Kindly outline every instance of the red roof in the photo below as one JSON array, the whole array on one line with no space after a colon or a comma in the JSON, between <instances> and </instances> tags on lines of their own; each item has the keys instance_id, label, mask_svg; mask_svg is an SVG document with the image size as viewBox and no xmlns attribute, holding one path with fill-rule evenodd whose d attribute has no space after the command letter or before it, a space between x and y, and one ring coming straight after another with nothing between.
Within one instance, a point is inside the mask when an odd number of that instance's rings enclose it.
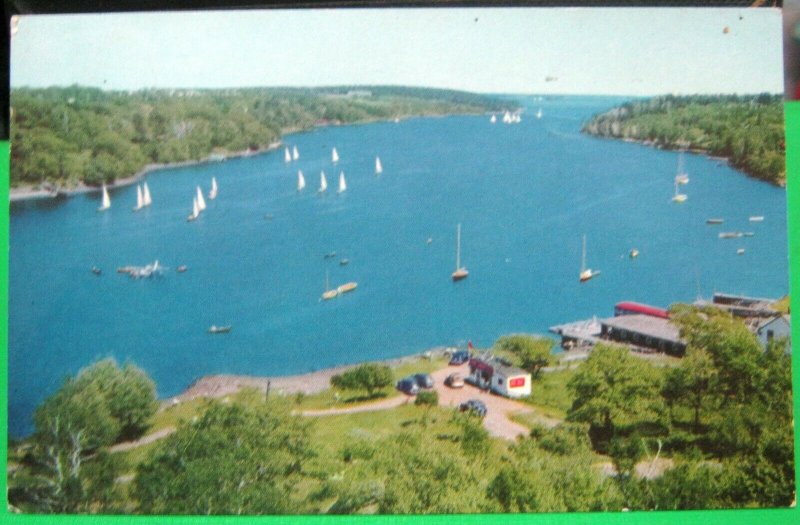
<instances>
[{"instance_id":1,"label":"red roof","mask_svg":"<svg viewBox=\"0 0 800 525\"><path fill-rule=\"evenodd\" d=\"M668 319L669 317L669 312L664 309L643 304L634 302L625 301L615 304L615 311L622 310L632 313L637 313Z\"/></svg>"}]
</instances>

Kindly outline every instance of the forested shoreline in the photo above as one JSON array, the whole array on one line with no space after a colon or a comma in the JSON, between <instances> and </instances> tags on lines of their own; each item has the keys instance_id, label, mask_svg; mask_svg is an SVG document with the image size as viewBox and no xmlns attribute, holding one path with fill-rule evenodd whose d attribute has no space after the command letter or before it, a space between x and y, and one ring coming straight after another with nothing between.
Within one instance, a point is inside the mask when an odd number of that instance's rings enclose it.
<instances>
[{"instance_id":1,"label":"forested shoreline","mask_svg":"<svg viewBox=\"0 0 800 525\"><path fill-rule=\"evenodd\" d=\"M311 88L167 89L149 89L131 92L111 91L79 86L14 89L11 94L11 187L46 185L73 189L80 185L96 186L131 176L149 165L199 161L213 154L223 155L264 149L287 133L311 129L316 126L356 123L417 116L478 113L516 108L516 104L496 98L459 91L395 86L346 86Z\"/></svg>"},{"instance_id":2,"label":"forested shoreline","mask_svg":"<svg viewBox=\"0 0 800 525\"><path fill-rule=\"evenodd\" d=\"M781 95L761 94L757 95L723 95L663 96L628 102L596 116L583 125L582 131L592 135L647 143L659 148L696 151L727 158L731 165L753 177L780 186L785 186L783 105Z\"/></svg>"}]
</instances>

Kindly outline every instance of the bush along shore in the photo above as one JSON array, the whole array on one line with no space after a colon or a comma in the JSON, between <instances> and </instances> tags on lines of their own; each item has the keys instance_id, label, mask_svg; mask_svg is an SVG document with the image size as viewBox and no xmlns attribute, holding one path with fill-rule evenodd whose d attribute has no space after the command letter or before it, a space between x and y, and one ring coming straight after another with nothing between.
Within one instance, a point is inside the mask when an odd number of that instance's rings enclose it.
<instances>
[{"instance_id":1,"label":"bush along shore","mask_svg":"<svg viewBox=\"0 0 800 525\"><path fill-rule=\"evenodd\" d=\"M780 186L785 186L783 101L781 95L762 94L750 96L724 95L665 96L631 101L595 116L583 125L582 131L591 135L640 142L664 149L686 150L726 158L732 166L755 178Z\"/></svg>"},{"instance_id":2,"label":"bush along shore","mask_svg":"<svg viewBox=\"0 0 800 525\"><path fill-rule=\"evenodd\" d=\"M95 88L73 86L40 89L20 88L11 92L11 187L39 196L115 183L119 179L128 179L142 170L262 151L279 141L283 135L319 126L369 122L418 116L479 113L516 109L516 104L492 97L450 90L385 86L309 88L255 88L204 90L183 89L179 90L151 89L132 92L106 91Z\"/></svg>"}]
</instances>

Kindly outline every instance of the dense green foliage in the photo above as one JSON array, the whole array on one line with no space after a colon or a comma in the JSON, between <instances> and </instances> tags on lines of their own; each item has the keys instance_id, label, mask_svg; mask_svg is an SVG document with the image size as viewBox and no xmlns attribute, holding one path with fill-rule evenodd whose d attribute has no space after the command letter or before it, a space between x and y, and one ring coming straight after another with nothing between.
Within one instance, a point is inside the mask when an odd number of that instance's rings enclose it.
<instances>
[{"instance_id":1,"label":"dense green foliage","mask_svg":"<svg viewBox=\"0 0 800 525\"><path fill-rule=\"evenodd\" d=\"M108 446L118 441L139 436L146 430L150 418L156 410L155 385L143 371L127 363L122 369L110 358L83 370L74 378L68 378L59 390L40 405L34 414L35 432L24 460L24 468L19 470L14 489L9 495L10 500L21 508L52 512L86 512L113 508L115 496L114 483L108 483L109 478L113 481L122 466L106 452Z\"/></svg>"},{"instance_id":2,"label":"dense green foliage","mask_svg":"<svg viewBox=\"0 0 800 525\"><path fill-rule=\"evenodd\" d=\"M261 88L206 90L176 90L154 89L131 92L114 92L78 86L64 88L16 89L11 92L12 117L11 122L11 186L39 184L45 182L71 187L81 182L92 186L132 175L151 163L169 163L204 159L214 152L223 154L263 148L279 139L286 132L309 129L317 125L362 122L416 115L436 115L452 113L471 113L504 109L508 104L493 98L457 91L402 87Z\"/></svg>"},{"instance_id":3,"label":"dense green foliage","mask_svg":"<svg viewBox=\"0 0 800 525\"><path fill-rule=\"evenodd\" d=\"M754 96L665 96L628 102L603 114L595 116L585 124L582 130L594 135L647 142L662 148L702 151L715 156L727 157L732 165L759 179L785 186L783 105L781 95L762 94Z\"/></svg>"},{"instance_id":4,"label":"dense green foliage","mask_svg":"<svg viewBox=\"0 0 800 525\"><path fill-rule=\"evenodd\" d=\"M341 374L332 376L330 382L333 388L349 390L366 390L368 397L372 398L375 392L392 384L393 380L393 375L392 370L388 366L368 363L360 365Z\"/></svg>"},{"instance_id":5,"label":"dense green foliage","mask_svg":"<svg viewBox=\"0 0 800 525\"><path fill-rule=\"evenodd\" d=\"M265 402L256 406L211 404L197 421L187 423L170 437L150 460L139 466L133 492L142 512L161 514L255 514L294 513L303 507L292 498L294 484L302 477L302 464L314 454L309 445L309 420L289 413L288 404L280 401Z\"/></svg>"},{"instance_id":6,"label":"dense green foliage","mask_svg":"<svg viewBox=\"0 0 800 525\"><path fill-rule=\"evenodd\" d=\"M542 368L550 364L551 354L554 344L553 340L549 338L545 338L522 334L515 334L500 337L495 343L493 348L510 353L517 357L522 368L531 373L532 377L537 377L541 371Z\"/></svg>"}]
</instances>

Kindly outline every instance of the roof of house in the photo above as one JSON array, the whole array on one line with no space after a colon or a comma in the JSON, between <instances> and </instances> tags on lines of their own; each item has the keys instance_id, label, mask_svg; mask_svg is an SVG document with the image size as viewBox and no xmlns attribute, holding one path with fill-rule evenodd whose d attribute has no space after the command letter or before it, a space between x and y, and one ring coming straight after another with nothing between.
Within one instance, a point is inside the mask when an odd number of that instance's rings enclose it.
<instances>
[{"instance_id":1,"label":"roof of house","mask_svg":"<svg viewBox=\"0 0 800 525\"><path fill-rule=\"evenodd\" d=\"M790 316L787 314L783 314L781 315L777 315L773 317L766 319L761 320L756 327L756 331L760 331L767 326L781 319L785 321L787 325L791 326Z\"/></svg>"},{"instance_id":2,"label":"roof of house","mask_svg":"<svg viewBox=\"0 0 800 525\"><path fill-rule=\"evenodd\" d=\"M605 319L600 322L605 326L625 330L668 341L679 343L683 343L678 328L667 319L641 314L632 314Z\"/></svg>"}]
</instances>

